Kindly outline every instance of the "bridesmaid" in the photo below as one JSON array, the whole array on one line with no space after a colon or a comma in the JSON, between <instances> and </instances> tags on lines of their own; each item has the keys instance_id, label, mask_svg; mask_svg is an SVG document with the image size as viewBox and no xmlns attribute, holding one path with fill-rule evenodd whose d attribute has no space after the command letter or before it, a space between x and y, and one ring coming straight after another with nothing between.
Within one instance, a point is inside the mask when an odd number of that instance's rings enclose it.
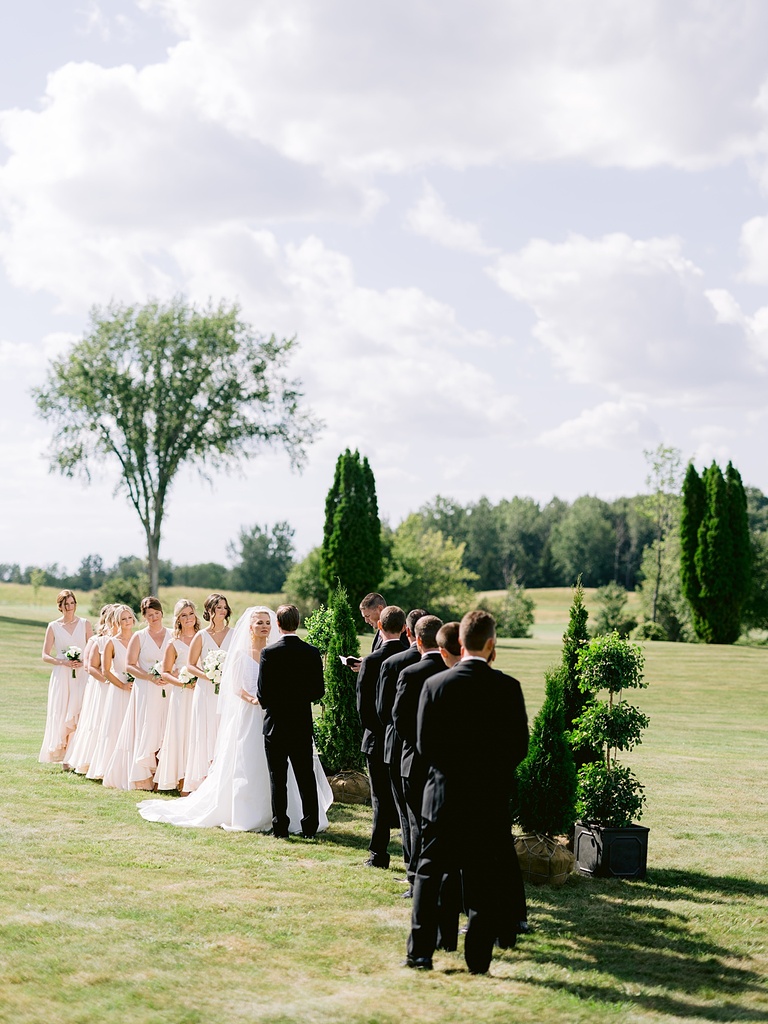
<instances>
[{"instance_id":1,"label":"bridesmaid","mask_svg":"<svg viewBox=\"0 0 768 1024\"><path fill-rule=\"evenodd\" d=\"M203 619L210 624L207 628L196 634L190 646L187 670L198 678L193 692L187 760L184 773L185 791L190 792L196 790L208 774L213 759L219 721L218 700L214 684L205 672L203 664L208 653L212 651L227 651L233 634L228 624L232 613L226 597L214 592L205 601Z\"/></svg>"},{"instance_id":2,"label":"bridesmaid","mask_svg":"<svg viewBox=\"0 0 768 1024\"><path fill-rule=\"evenodd\" d=\"M127 651L127 671L134 676L135 682L132 691L134 739L128 778L131 788L152 790L154 777L157 767L157 754L160 748L166 722L168 701L164 695L168 688L162 679L155 675L149 670L158 662L162 665L166 650L171 639L171 631L163 626L163 608L157 597L151 596L142 599L141 612L148 626L133 635Z\"/></svg>"},{"instance_id":3,"label":"bridesmaid","mask_svg":"<svg viewBox=\"0 0 768 1024\"><path fill-rule=\"evenodd\" d=\"M39 758L40 763L63 762L70 737L77 727L87 677L82 660L68 660L65 653L70 646L79 647L82 654L92 634L91 622L76 616L77 603L73 591L66 589L57 594L57 605L62 614L60 618L49 623L46 631L42 652L42 661L52 666L48 692L48 700L45 731Z\"/></svg>"},{"instance_id":4,"label":"bridesmaid","mask_svg":"<svg viewBox=\"0 0 768 1024\"><path fill-rule=\"evenodd\" d=\"M88 676L80 718L77 729L69 745L64 763L78 774L86 774L90 765L90 761L98 739L98 733L108 688L101 670L102 652L107 639L115 630L112 612L117 606L111 604L102 606L95 633L87 643L83 658Z\"/></svg>"},{"instance_id":5,"label":"bridesmaid","mask_svg":"<svg viewBox=\"0 0 768 1024\"><path fill-rule=\"evenodd\" d=\"M185 669L190 660L190 645L200 629L200 624L194 604L190 600L182 599L174 606L173 638L167 647L164 655L162 679L168 693L168 711L164 733L158 757L158 765L154 787L158 790L178 790L185 796L184 773L187 759L193 690L196 678Z\"/></svg>"},{"instance_id":6,"label":"bridesmaid","mask_svg":"<svg viewBox=\"0 0 768 1024\"><path fill-rule=\"evenodd\" d=\"M126 662L127 650L136 622L135 616L131 608L125 605L117 605L113 613L113 621L119 629L105 642L102 660L103 672L109 686L99 732L99 739L87 775L91 779L102 779L114 753L129 702L132 685L127 679Z\"/></svg>"}]
</instances>

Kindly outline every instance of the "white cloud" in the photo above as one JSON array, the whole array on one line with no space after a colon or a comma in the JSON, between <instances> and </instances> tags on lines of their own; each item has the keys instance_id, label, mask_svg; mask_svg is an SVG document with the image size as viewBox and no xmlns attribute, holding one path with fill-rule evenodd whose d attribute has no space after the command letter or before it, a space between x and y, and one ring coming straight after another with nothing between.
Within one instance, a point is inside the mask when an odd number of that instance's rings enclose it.
<instances>
[{"instance_id":1,"label":"white cloud","mask_svg":"<svg viewBox=\"0 0 768 1024\"><path fill-rule=\"evenodd\" d=\"M561 370L573 381L598 383L612 391L637 398L657 397L695 403L715 394L733 401L743 386L752 386L755 372L764 368L742 326L724 315L723 292L713 293L715 301L703 287L701 271L682 255L681 240L673 238L634 239L619 233L592 240L575 234L560 244L536 239L516 253L502 256L489 271L501 288L533 309L537 319L533 332Z\"/></svg>"},{"instance_id":2,"label":"white cloud","mask_svg":"<svg viewBox=\"0 0 768 1024\"><path fill-rule=\"evenodd\" d=\"M750 219L743 225L740 238L743 262L742 279L755 284L768 284L768 216L759 216Z\"/></svg>"},{"instance_id":3,"label":"white cloud","mask_svg":"<svg viewBox=\"0 0 768 1024\"><path fill-rule=\"evenodd\" d=\"M618 402L606 402L594 408L584 410L578 417L565 421L555 428L543 432L537 440L543 446L565 451L587 449L619 450L626 449L637 451L643 444L647 445L657 443L659 438L659 428L648 415L646 406L642 403L623 400Z\"/></svg>"},{"instance_id":4,"label":"white cloud","mask_svg":"<svg viewBox=\"0 0 768 1024\"><path fill-rule=\"evenodd\" d=\"M476 255L492 255L497 251L485 244L478 225L452 217L439 194L429 183L424 182L421 198L406 212L405 223L410 230L443 246Z\"/></svg>"}]
</instances>

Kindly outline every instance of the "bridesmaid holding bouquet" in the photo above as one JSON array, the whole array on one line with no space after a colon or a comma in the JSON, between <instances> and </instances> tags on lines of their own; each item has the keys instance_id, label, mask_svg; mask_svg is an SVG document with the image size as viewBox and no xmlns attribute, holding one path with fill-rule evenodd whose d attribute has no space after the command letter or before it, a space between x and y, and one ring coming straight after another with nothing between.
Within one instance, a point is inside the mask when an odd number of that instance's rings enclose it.
<instances>
[{"instance_id":1,"label":"bridesmaid holding bouquet","mask_svg":"<svg viewBox=\"0 0 768 1024\"><path fill-rule=\"evenodd\" d=\"M225 596L214 592L205 601L203 618L210 625L196 634L190 645L188 671L198 678L193 693L188 752L184 775L185 791L190 792L196 790L208 774L213 759L219 722L218 691L223 664L233 633L229 626L231 609ZM215 662L221 663L218 669L211 668Z\"/></svg>"},{"instance_id":2,"label":"bridesmaid holding bouquet","mask_svg":"<svg viewBox=\"0 0 768 1024\"><path fill-rule=\"evenodd\" d=\"M45 732L38 761L45 763L61 763L64 759L70 737L75 730L79 719L87 677L82 659L85 647L92 634L91 622L76 616L77 603L74 593L66 588L57 595L57 605L62 614L60 618L49 623L46 631L42 652L42 661L52 666L49 684Z\"/></svg>"},{"instance_id":3,"label":"bridesmaid holding bouquet","mask_svg":"<svg viewBox=\"0 0 768 1024\"><path fill-rule=\"evenodd\" d=\"M158 756L158 768L155 777L155 788L159 790L178 790L184 794L184 777L189 741L189 733L195 676L187 668L190 658L190 645L200 629L200 624L194 604L190 600L180 599L174 609L173 638L167 646L164 657L161 677L168 694L168 709L164 733Z\"/></svg>"},{"instance_id":4,"label":"bridesmaid holding bouquet","mask_svg":"<svg viewBox=\"0 0 768 1024\"><path fill-rule=\"evenodd\" d=\"M123 721L128 708L132 684L128 679L126 664L127 651L136 621L133 610L126 605L117 605L113 613L113 619L119 630L106 640L102 660L103 672L109 688L104 706L98 741L87 776L92 779L102 779L116 748Z\"/></svg>"},{"instance_id":5,"label":"bridesmaid holding bouquet","mask_svg":"<svg viewBox=\"0 0 768 1024\"><path fill-rule=\"evenodd\" d=\"M103 650L108 638L117 629L112 613L117 606L110 604L102 606L95 633L88 642L84 654L84 661L88 676L80 718L76 732L68 747L65 764L78 774L86 774L99 737L99 730L105 701L108 691L108 685L101 670Z\"/></svg>"}]
</instances>

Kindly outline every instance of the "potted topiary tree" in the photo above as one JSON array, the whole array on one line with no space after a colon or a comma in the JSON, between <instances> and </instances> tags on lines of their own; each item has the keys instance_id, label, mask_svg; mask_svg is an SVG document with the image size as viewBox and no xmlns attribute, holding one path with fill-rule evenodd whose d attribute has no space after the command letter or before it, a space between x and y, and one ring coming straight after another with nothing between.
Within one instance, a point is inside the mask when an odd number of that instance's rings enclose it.
<instances>
[{"instance_id":1,"label":"potted topiary tree","mask_svg":"<svg viewBox=\"0 0 768 1024\"><path fill-rule=\"evenodd\" d=\"M630 768L617 762L618 751L630 751L641 742L641 734L649 722L648 716L622 698L625 689L646 687L643 677L644 656L640 648L614 633L594 638L579 654L578 663L581 688L592 696L575 722L571 738L575 745L589 745L602 751L600 759L580 766L578 777L574 851L578 870L584 874L630 878L644 878L646 873L648 829L635 823L641 817L645 799L643 788ZM607 699L597 696L602 691L607 691Z\"/></svg>"},{"instance_id":2,"label":"potted topiary tree","mask_svg":"<svg viewBox=\"0 0 768 1024\"><path fill-rule=\"evenodd\" d=\"M534 721L527 756L517 769L517 785L515 818L525 833L514 842L524 879L535 884L563 884L573 869L574 857L565 844L554 837L569 833L575 821L576 771L573 756L566 736L563 703L563 668L547 670L545 699Z\"/></svg>"}]
</instances>

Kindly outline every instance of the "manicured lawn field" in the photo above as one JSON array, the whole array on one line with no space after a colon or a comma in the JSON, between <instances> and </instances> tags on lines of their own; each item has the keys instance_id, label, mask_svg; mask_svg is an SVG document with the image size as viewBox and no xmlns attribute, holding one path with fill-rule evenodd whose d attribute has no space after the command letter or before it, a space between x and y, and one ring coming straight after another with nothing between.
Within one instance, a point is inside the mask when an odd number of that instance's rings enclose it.
<instances>
[{"instance_id":1,"label":"manicured lawn field","mask_svg":"<svg viewBox=\"0 0 768 1024\"><path fill-rule=\"evenodd\" d=\"M651 826L647 882L598 881L575 876L561 889L528 889L530 918L537 931L495 958L488 978L469 977L460 954L438 954L431 976L401 969L410 908L400 897L402 870L365 870L370 809L334 806L329 831L316 842L210 830L184 830L144 822L135 811L136 795L116 792L36 762L45 716L47 674L39 659L43 622L52 617L50 594L41 592L35 605L26 593L0 590L0 1021L18 1024L86 1024L107 1021L230 1024L245 1022L378 1022L579 1022L768 1021L768 908L768 650L653 644L647 646L647 688L636 696L652 720L644 744L628 757L647 787L648 807L642 823ZM552 637L503 641L498 665L520 678L532 718L542 698L544 667L558 660L563 601L551 601Z\"/></svg>"}]
</instances>

